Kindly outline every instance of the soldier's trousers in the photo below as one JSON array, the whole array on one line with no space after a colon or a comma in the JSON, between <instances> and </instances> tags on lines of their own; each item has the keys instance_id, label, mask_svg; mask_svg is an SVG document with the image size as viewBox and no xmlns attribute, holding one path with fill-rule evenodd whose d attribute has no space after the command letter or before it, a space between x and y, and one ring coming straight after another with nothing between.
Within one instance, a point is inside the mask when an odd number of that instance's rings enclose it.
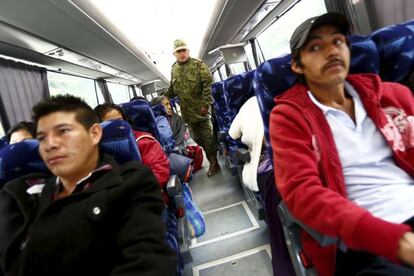
<instances>
[{"instance_id":1,"label":"soldier's trousers","mask_svg":"<svg viewBox=\"0 0 414 276\"><path fill-rule=\"evenodd\" d=\"M216 138L213 132L213 127L212 122L210 118L194 123L188 123L188 125L190 132L191 137L192 137L197 144L203 148L207 155L207 157L210 153L211 155L216 154L217 150L217 143Z\"/></svg>"}]
</instances>

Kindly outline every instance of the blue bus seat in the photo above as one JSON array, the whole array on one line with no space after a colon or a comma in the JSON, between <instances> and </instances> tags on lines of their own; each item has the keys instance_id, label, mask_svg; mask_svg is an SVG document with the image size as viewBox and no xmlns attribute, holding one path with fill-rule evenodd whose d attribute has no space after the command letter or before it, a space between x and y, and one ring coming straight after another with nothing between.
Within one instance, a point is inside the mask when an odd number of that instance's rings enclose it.
<instances>
[{"instance_id":1,"label":"blue bus seat","mask_svg":"<svg viewBox=\"0 0 414 276\"><path fill-rule=\"evenodd\" d=\"M39 143L37 140L31 139L27 139L27 140L17 143L10 145L5 145L0 151L0 189L8 182L21 176L34 173L43 173L50 174L49 170L48 170L40 156L38 149Z\"/></svg>"},{"instance_id":2,"label":"blue bus seat","mask_svg":"<svg viewBox=\"0 0 414 276\"><path fill-rule=\"evenodd\" d=\"M350 36L351 48L351 58L350 73L375 73L380 75L383 80L394 81L403 81L414 69L414 20L404 23L383 28L367 36ZM291 70L290 65L291 56L288 55L266 61L257 68L254 78L254 87L264 123L266 145L273 158L269 135L269 115L274 106L273 98L283 93L295 84L296 77ZM300 244L299 233L302 229L307 227L293 218L283 202L279 206L279 214L275 214L277 220L283 219L283 228L269 226L271 235L280 235L284 232L287 245L283 244L272 245L272 255L286 255L281 251L286 251L288 246L289 253L292 257L291 261L297 275L314 275L313 268L304 266L300 257L302 249ZM316 233L311 229L305 229L322 245L327 245L338 242L336 237L325 237ZM268 196L266 207L274 208L276 202L280 202L280 196L275 188L274 195ZM290 262L286 258L280 259L272 258L273 268L282 266Z\"/></svg>"},{"instance_id":3,"label":"blue bus seat","mask_svg":"<svg viewBox=\"0 0 414 276\"><path fill-rule=\"evenodd\" d=\"M138 130L151 133L159 142L160 140L160 136L156 125L156 121L151 107L149 103L145 100L137 99L130 102L120 104L120 106L128 117L131 119L134 125Z\"/></svg>"},{"instance_id":4,"label":"blue bus seat","mask_svg":"<svg viewBox=\"0 0 414 276\"><path fill-rule=\"evenodd\" d=\"M6 136L2 136L4 137L0 138L0 151L4 146L8 145L8 141Z\"/></svg>"},{"instance_id":5,"label":"blue bus seat","mask_svg":"<svg viewBox=\"0 0 414 276\"><path fill-rule=\"evenodd\" d=\"M224 92L229 118L229 129L231 124L241 108L246 101L255 95L253 84L254 70L233 76L224 81ZM250 161L250 156L245 146L240 139L234 140L229 136L229 144L228 148L229 154L232 158L228 159L236 163L232 166L237 166L239 179L243 183L242 173L244 164ZM251 206L251 210L256 211L259 219L264 220L265 218L265 214L264 207L262 203L263 201L261 192L254 192L242 185L247 203Z\"/></svg>"},{"instance_id":6,"label":"blue bus seat","mask_svg":"<svg viewBox=\"0 0 414 276\"><path fill-rule=\"evenodd\" d=\"M413 20L400 24L392 25L378 30L372 33L370 37L375 43L379 51L380 67L380 76L385 81L403 82L414 69L414 20Z\"/></svg>"}]
</instances>

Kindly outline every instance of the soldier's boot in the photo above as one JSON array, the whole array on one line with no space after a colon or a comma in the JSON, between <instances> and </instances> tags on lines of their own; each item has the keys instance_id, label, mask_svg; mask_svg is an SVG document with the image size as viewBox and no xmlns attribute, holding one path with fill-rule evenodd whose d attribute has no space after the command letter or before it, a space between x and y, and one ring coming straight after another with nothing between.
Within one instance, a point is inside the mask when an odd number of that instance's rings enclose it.
<instances>
[{"instance_id":1,"label":"soldier's boot","mask_svg":"<svg viewBox=\"0 0 414 276\"><path fill-rule=\"evenodd\" d=\"M218 162L216 154L208 154L207 157L210 163L210 165L209 169L207 173L207 176L210 177L216 174L221 170Z\"/></svg>"}]
</instances>

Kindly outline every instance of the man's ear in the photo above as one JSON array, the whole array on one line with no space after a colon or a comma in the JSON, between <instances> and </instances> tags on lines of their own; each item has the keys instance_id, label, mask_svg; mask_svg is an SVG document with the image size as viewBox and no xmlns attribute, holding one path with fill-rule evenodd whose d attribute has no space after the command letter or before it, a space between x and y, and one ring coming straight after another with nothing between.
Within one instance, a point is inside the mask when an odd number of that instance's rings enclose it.
<instances>
[{"instance_id":1,"label":"man's ear","mask_svg":"<svg viewBox=\"0 0 414 276\"><path fill-rule=\"evenodd\" d=\"M291 67L292 71L296 73L297 74L303 74L303 69L296 61L292 60L291 63Z\"/></svg>"},{"instance_id":2,"label":"man's ear","mask_svg":"<svg viewBox=\"0 0 414 276\"><path fill-rule=\"evenodd\" d=\"M96 123L92 125L89 130L89 134L90 134L94 145L96 145L100 142L102 135L102 128L100 124Z\"/></svg>"}]
</instances>

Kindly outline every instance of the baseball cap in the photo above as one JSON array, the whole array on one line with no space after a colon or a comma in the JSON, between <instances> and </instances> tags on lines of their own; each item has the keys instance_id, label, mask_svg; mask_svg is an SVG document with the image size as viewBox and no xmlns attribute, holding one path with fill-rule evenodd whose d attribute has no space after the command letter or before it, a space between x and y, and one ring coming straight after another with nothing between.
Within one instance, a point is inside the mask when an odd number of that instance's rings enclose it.
<instances>
[{"instance_id":1,"label":"baseball cap","mask_svg":"<svg viewBox=\"0 0 414 276\"><path fill-rule=\"evenodd\" d=\"M184 49L188 49L188 48L187 44L184 41L180 39L176 39L174 42L174 52Z\"/></svg>"},{"instance_id":2,"label":"baseball cap","mask_svg":"<svg viewBox=\"0 0 414 276\"><path fill-rule=\"evenodd\" d=\"M298 50L306 43L309 33L314 29L322 25L334 25L339 28L340 31L345 35L347 35L349 30L349 24L347 18L341 14L333 12L329 12L322 15L310 18L306 20L301 24L297 27L290 39L290 46L291 52Z\"/></svg>"}]
</instances>

